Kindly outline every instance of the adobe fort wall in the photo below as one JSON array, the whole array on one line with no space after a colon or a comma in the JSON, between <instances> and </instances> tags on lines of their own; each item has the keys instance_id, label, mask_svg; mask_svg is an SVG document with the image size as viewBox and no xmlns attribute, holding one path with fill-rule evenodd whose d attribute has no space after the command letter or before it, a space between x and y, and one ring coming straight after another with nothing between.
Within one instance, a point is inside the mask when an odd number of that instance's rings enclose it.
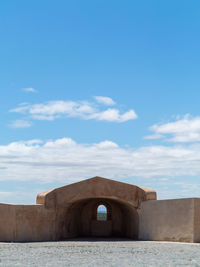
<instances>
[{"instance_id":1,"label":"adobe fort wall","mask_svg":"<svg viewBox=\"0 0 200 267\"><path fill-rule=\"evenodd\" d=\"M139 212L140 219L139 230L139 239L144 240L166 241L189 242L198 242L200 235L200 212L199 203L200 199L188 198L190 199L177 199L150 201L144 202L141 204L141 208Z\"/></svg>"},{"instance_id":2,"label":"adobe fort wall","mask_svg":"<svg viewBox=\"0 0 200 267\"><path fill-rule=\"evenodd\" d=\"M18 205L4 204L0 204L0 241L16 241L14 242L21 241L39 241L54 240L55 226L55 214L53 211L45 209L43 205Z\"/></svg>"},{"instance_id":3,"label":"adobe fort wall","mask_svg":"<svg viewBox=\"0 0 200 267\"><path fill-rule=\"evenodd\" d=\"M156 200L156 193L154 190L127 184L99 177L95 177L87 180L41 193L37 197L37 205L22 205L0 204L0 241L24 242L43 241L66 240L70 238L81 237L120 237L141 240L169 241L190 242L200 242L200 198L161 200ZM104 222L97 219L97 209L99 205L104 205L107 210L107 218Z\"/></svg>"}]
</instances>

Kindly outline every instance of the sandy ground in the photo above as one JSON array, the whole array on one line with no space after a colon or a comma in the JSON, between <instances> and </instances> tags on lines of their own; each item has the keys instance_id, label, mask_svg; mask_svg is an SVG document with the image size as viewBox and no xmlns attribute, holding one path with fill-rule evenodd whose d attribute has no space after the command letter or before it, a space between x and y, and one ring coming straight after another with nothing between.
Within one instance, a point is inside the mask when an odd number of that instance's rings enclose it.
<instances>
[{"instance_id":1,"label":"sandy ground","mask_svg":"<svg viewBox=\"0 0 200 267\"><path fill-rule=\"evenodd\" d=\"M200 266L200 244L177 243L165 242L119 241L90 241L80 240L78 241L52 242L32 243L0 243L0 266L52 266L56 267L63 266L73 267L80 266L88 267L105 266L103 267L112 266L129 267L146 266L161 267L188 266Z\"/></svg>"}]
</instances>

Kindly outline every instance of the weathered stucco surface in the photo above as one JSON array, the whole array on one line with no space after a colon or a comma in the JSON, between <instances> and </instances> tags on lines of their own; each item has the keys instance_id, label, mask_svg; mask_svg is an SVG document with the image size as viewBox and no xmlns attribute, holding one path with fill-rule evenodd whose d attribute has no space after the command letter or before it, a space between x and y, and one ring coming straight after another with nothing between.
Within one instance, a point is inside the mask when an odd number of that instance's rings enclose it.
<instances>
[{"instance_id":1,"label":"weathered stucco surface","mask_svg":"<svg viewBox=\"0 0 200 267\"><path fill-rule=\"evenodd\" d=\"M154 190L111 180L99 177L95 177L90 179L59 188L47 191L38 195L36 205L20 205L0 204L0 241L31 241L64 240L76 237L97 237L101 236L108 237L127 237L132 239L153 240L179 241L188 242L200 242L200 199L196 199L156 200L156 193ZM106 206L108 211L108 216L107 221L98 221L96 216L97 212L97 207L102 204Z\"/></svg>"},{"instance_id":2,"label":"weathered stucco surface","mask_svg":"<svg viewBox=\"0 0 200 267\"><path fill-rule=\"evenodd\" d=\"M194 224L195 206L194 207L195 199L182 199L162 200L143 202L139 213L140 219L139 235L139 239L144 240L171 241L188 242L194 242L194 232L195 228ZM195 227L199 229L200 225L199 224Z\"/></svg>"},{"instance_id":3,"label":"weathered stucco surface","mask_svg":"<svg viewBox=\"0 0 200 267\"><path fill-rule=\"evenodd\" d=\"M45 209L44 206L38 205L20 205L0 204L0 241L39 241L54 240L55 217L55 213L53 211Z\"/></svg>"},{"instance_id":4,"label":"weathered stucco surface","mask_svg":"<svg viewBox=\"0 0 200 267\"><path fill-rule=\"evenodd\" d=\"M58 188L51 190L38 194L37 199L37 204L44 204L48 208L59 206L59 207L64 206L68 203L73 203L77 201L85 199L98 198L103 198L118 199L125 202L130 204L137 208L141 202L147 200L156 199L156 192L152 189L137 186L115 181L100 177L95 177L90 179L89 179L76 183Z\"/></svg>"}]
</instances>

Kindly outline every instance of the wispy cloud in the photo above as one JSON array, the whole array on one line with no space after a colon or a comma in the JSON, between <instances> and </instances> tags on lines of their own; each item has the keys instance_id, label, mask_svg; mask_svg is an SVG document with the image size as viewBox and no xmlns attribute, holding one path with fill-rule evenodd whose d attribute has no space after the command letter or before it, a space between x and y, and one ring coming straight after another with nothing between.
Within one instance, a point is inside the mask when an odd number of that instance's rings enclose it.
<instances>
[{"instance_id":1,"label":"wispy cloud","mask_svg":"<svg viewBox=\"0 0 200 267\"><path fill-rule=\"evenodd\" d=\"M150 130L154 132L154 134L146 137L144 138L148 139L155 139L164 138L168 141L175 142L195 142L200 141L200 117L191 117L191 116L187 114L181 119L179 119L175 121L162 124L156 124L150 127Z\"/></svg>"},{"instance_id":2,"label":"wispy cloud","mask_svg":"<svg viewBox=\"0 0 200 267\"><path fill-rule=\"evenodd\" d=\"M120 114L119 110L110 108L105 111L97 113L92 114L89 118L97 119L98 120L102 121L119 122L125 122L125 121L137 119L137 115L134 110L129 110L129 111L122 114Z\"/></svg>"},{"instance_id":3,"label":"wispy cloud","mask_svg":"<svg viewBox=\"0 0 200 267\"><path fill-rule=\"evenodd\" d=\"M11 112L19 113L27 115L32 119L41 120L54 120L58 118L78 118L82 119L87 120L93 119L101 121L118 122L124 122L129 120L133 120L137 118L137 115L133 109L123 112L116 108L115 109L111 108L106 109L102 109L102 107L96 106L95 103L86 101L65 101L59 100L61 101L52 101L44 103L36 104L29 104L27 103L21 104L16 108L11 110Z\"/></svg>"},{"instance_id":4,"label":"wispy cloud","mask_svg":"<svg viewBox=\"0 0 200 267\"><path fill-rule=\"evenodd\" d=\"M25 92L35 93L38 92L35 88L29 87L27 88L26 88L21 89Z\"/></svg>"},{"instance_id":5,"label":"wispy cloud","mask_svg":"<svg viewBox=\"0 0 200 267\"><path fill-rule=\"evenodd\" d=\"M24 120L15 120L17 121L13 121L9 126L12 128L27 128L31 127L32 123L28 121Z\"/></svg>"},{"instance_id":6,"label":"wispy cloud","mask_svg":"<svg viewBox=\"0 0 200 267\"><path fill-rule=\"evenodd\" d=\"M116 104L114 100L112 98L103 96L96 96L94 97L97 102L101 104L108 105L106 106L111 106Z\"/></svg>"}]
</instances>

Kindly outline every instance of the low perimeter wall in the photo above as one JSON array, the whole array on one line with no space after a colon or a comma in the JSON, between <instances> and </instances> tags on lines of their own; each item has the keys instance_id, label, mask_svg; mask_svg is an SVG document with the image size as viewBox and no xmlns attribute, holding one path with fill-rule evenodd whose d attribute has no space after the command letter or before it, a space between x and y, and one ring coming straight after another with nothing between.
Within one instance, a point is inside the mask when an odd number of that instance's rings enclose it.
<instances>
[{"instance_id":1,"label":"low perimeter wall","mask_svg":"<svg viewBox=\"0 0 200 267\"><path fill-rule=\"evenodd\" d=\"M150 201L142 202L140 211L139 212L140 219L139 230L139 239L144 240L170 241L187 242L200 242L200 199L190 198L192 199L179 199Z\"/></svg>"},{"instance_id":2,"label":"low perimeter wall","mask_svg":"<svg viewBox=\"0 0 200 267\"><path fill-rule=\"evenodd\" d=\"M200 199L189 199L161 200L151 200L142 202L138 211L139 215L139 239L142 240L168 241L191 242L200 242ZM41 241L56 240L56 212L52 209L47 209L42 205L18 205L0 204L0 241Z\"/></svg>"},{"instance_id":3,"label":"low perimeter wall","mask_svg":"<svg viewBox=\"0 0 200 267\"><path fill-rule=\"evenodd\" d=\"M45 209L43 205L18 205L0 204L0 241L39 241L54 240L54 235L55 231L54 229L55 225L54 214L52 211Z\"/></svg>"}]
</instances>

